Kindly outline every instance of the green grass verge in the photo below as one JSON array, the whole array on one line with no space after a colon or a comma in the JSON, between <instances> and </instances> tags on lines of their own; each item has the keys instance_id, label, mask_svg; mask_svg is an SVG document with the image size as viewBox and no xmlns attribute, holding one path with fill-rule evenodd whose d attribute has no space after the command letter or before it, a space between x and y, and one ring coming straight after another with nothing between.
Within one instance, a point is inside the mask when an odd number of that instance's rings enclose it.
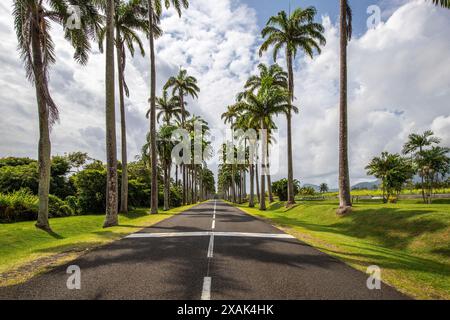
<instances>
[{"instance_id":1,"label":"green grass verge","mask_svg":"<svg viewBox=\"0 0 450 320\"><path fill-rule=\"evenodd\" d=\"M148 209L135 209L126 215L119 215L119 226L103 229L102 225L104 220L104 215L86 215L49 219L53 233L48 233L36 228L34 221L0 224L0 286L23 282L33 276L49 268L77 257L88 250L98 246L106 244L179 213L186 210L194 205L175 208L155 215L148 215Z\"/></svg>"},{"instance_id":2,"label":"green grass verge","mask_svg":"<svg viewBox=\"0 0 450 320\"><path fill-rule=\"evenodd\" d=\"M377 265L381 267L383 281L397 288L406 294L419 299L450 299L450 204L445 202L431 205L420 204L415 201L405 201L395 204L376 204L372 203L356 204L352 213L345 217L336 217L337 202L329 201L315 202L302 202L288 211L281 202L272 203L265 212L242 205L237 206L249 214L266 219L303 241L330 255L334 256L355 268L364 271L370 265Z\"/></svg>"}]
</instances>

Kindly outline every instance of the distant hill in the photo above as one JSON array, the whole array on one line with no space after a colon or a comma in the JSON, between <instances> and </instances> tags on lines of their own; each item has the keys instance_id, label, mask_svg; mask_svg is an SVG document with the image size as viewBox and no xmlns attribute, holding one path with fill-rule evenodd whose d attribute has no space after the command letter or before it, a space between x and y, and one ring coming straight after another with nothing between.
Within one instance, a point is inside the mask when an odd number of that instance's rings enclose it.
<instances>
[{"instance_id":1,"label":"distant hill","mask_svg":"<svg viewBox=\"0 0 450 320\"><path fill-rule=\"evenodd\" d=\"M367 182L363 182L353 185L351 189L368 190L372 190L379 187L380 183L379 179L374 181Z\"/></svg>"}]
</instances>

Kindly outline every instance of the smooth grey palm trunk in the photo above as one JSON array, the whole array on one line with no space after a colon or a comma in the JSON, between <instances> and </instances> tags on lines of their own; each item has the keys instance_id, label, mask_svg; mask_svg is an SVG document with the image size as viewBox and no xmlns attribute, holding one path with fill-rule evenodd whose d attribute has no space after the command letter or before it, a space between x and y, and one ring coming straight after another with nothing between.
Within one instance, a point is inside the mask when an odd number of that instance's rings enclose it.
<instances>
[{"instance_id":1,"label":"smooth grey palm trunk","mask_svg":"<svg viewBox=\"0 0 450 320\"><path fill-rule=\"evenodd\" d=\"M119 100L119 105L121 120L121 158L122 162L121 185L121 191L120 212L124 213L128 213L128 181L127 158L127 150L126 127L126 116L125 112L124 91L124 74L123 47L122 40L120 36L120 31L118 27L116 27L116 48L117 54L118 76Z\"/></svg>"},{"instance_id":2,"label":"smooth grey palm trunk","mask_svg":"<svg viewBox=\"0 0 450 320\"><path fill-rule=\"evenodd\" d=\"M34 26L32 29L32 37L31 41L33 54L33 70L35 77L35 85L38 108L39 128L38 161L39 159L39 184L38 188L39 204L38 216L37 218L36 227L47 230L50 230L48 215L49 189L50 183L50 173L51 161L50 157L51 153L49 119L49 112L45 100L45 95L44 91L45 77L44 68L42 58L42 53L40 45L40 35L38 26ZM32 23L39 20L38 17L38 13L34 14L35 18Z\"/></svg>"},{"instance_id":3,"label":"smooth grey palm trunk","mask_svg":"<svg viewBox=\"0 0 450 320\"><path fill-rule=\"evenodd\" d=\"M105 89L106 103L105 109L106 117L106 161L107 175L106 198L106 215L104 225L104 227L114 226L118 224L118 200L117 169L117 152L116 139L115 116L115 100L114 49L114 26L113 22L114 12L114 0L108 0L106 10L106 64L105 81L106 85Z\"/></svg>"},{"instance_id":4,"label":"smooth grey palm trunk","mask_svg":"<svg viewBox=\"0 0 450 320\"><path fill-rule=\"evenodd\" d=\"M261 120L262 137L261 141L263 141L261 151L261 171L260 198L259 209L262 210L266 210L265 195L265 183L266 167L267 163L266 159L267 155L267 132L266 132L263 120Z\"/></svg>"},{"instance_id":5,"label":"smooth grey palm trunk","mask_svg":"<svg viewBox=\"0 0 450 320\"><path fill-rule=\"evenodd\" d=\"M151 76L150 83L150 146L151 168L151 206L150 213L155 215L158 211L158 196L157 173L157 164L156 141L156 77L155 54L154 42L153 23L153 9L152 0L148 0L148 8L149 30L150 58L150 72Z\"/></svg>"},{"instance_id":6,"label":"smooth grey palm trunk","mask_svg":"<svg viewBox=\"0 0 450 320\"><path fill-rule=\"evenodd\" d=\"M347 112L347 46L348 42L347 35L347 0L341 0L340 3L340 107L339 136L339 196L340 208L344 209L351 206L350 183L349 174L348 151L348 135Z\"/></svg>"},{"instance_id":7,"label":"smooth grey palm trunk","mask_svg":"<svg viewBox=\"0 0 450 320\"><path fill-rule=\"evenodd\" d=\"M286 51L288 71L288 80L289 102L290 107L286 116L287 120L287 146L288 168L288 198L287 205L289 206L295 204L295 199L293 177L293 163L292 140L292 119L291 104L294 100L294 90L292 56L287 48Z\"/></svg>"},{"instance_id":8,"label":"smooth grey palm trunk","mask_svg":"<svg viewBox=\"0 0 450 320\"><path fill-rule=\"evenodd\" d=\"M253 207L255 206L254 199L254 164L250 164L249 168L250 174L250 188L249 203L249 207Z\"/></svg>"}]
</instances>

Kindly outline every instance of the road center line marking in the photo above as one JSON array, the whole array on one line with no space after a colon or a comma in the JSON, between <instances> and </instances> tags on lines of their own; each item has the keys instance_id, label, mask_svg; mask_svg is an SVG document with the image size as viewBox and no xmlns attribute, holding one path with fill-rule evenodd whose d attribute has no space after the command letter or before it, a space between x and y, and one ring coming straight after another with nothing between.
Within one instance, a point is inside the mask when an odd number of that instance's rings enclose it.
<instances>
[{"instance_id":1,"label":"road center line marking","mask_svg":"<svg viewBox=\"0 0 450 320\"><path fill-rule=\"evenodd\" d=\"M201 300L210 300L211 282L211 277L204 277L203 286L202 294L201 296Z\"/></svg>"},{"instance_id":2,"label":"road center line marking","mask_svg":"<svg viewBox=\"0 0 450 320\"><path fill-rule=\"evenodd\" d=\"M212 223L212 230L216 229L215 228L215 220L213 220Z\"/></svg>"},{"instance_id":3,"label":"road center line marking","mask_svg":"<svg viewBox=\"0 0 450 320\"><path fill-rule=\"evenodd\" d=\"M214 234L211 234L210 239L208 250L207 257L209 258L213 258L214 239Z\"/></svg>"},{"instance_id":4,"label":"road center line marking","mask_svg":"<svg viewBox=\"0 0 450 320\"><path fill-rule=\"evenodd\" d=\"M232 232L216 232L207 231L203 232L183 232L161 233L138 233L130 234L124 238L158 238L181 237L188 237L209 236L234 237L262 238L288 239L294 239L296 238L288 234L280 234L258 233Z\"/></svg>"}]
</instances>

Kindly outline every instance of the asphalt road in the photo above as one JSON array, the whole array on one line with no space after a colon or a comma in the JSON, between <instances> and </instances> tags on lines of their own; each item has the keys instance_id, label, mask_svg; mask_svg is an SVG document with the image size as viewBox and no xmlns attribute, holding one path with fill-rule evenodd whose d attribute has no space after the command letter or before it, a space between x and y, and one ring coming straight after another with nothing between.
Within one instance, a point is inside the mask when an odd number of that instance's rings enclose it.
<instances>
[{"instance_id":1,"label":"asphalt road","mask_svg":"<svg viewBox=\"0 0 450 320\"><path fill-rule=\"evenodd\" d=\"M0 299L206 299L395 299L408 298L383 283L380 290L369 290L366 285L367 275L295 239L263 221L254 218L223 202L209 201L121 240L94 250L70 263L38 276L23 284L0 288ZM66 283L70 275L65 272L70 264L79 266L81 273L81 288L69 290Z\"/></svg>"}]
</instances>

